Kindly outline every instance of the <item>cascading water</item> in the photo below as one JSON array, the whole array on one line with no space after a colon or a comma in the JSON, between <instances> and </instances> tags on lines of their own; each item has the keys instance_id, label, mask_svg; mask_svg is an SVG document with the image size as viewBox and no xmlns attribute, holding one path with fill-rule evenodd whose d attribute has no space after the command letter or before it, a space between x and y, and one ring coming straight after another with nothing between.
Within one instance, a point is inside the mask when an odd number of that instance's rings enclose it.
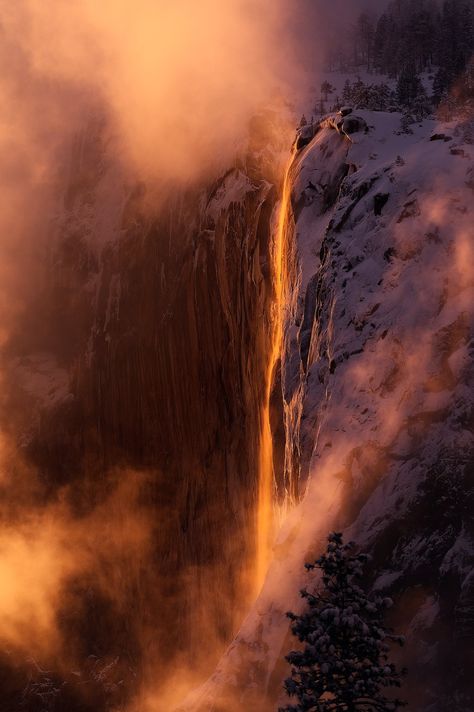
<instances>
[{"instance_id":1,"label":"cascading water","mask_svg":"<svg viewBox=\"0 0 474 712\"><path fill-rule=\"evenodd\" d=\"M275 381L275 373L282 355L285 314L285 304L289 290L289 280L288 269L291 246L289 242L293 233L294 220L291 199L291 171L296 154L294 146L286 168L282 185L282 194L275 223L271 254L271 271L273 283L273 302L270 312L270 347L265 377L265 396L261 416L261 428L259 462L259 480L257 517L256 576L256 590L260 591L270 561L272 542L275 533L276 513L278 506L275 496L275 483L274 446L271 422L271 396Z\"/></svg>"}]
</instances>

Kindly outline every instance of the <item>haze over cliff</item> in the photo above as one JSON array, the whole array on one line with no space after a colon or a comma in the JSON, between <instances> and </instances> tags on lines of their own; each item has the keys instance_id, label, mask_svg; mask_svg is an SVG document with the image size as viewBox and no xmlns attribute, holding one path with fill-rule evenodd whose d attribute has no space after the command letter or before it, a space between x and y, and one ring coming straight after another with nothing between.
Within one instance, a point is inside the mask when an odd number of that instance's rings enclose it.
<instances>
[{"instance_id":1,"label":"haze over cliff","mask_svg":"<svg viewBox=\"0 0 474 712\"><path fill-rule=\"evenodd\" d=\"M283 657L291 647L285 611L298 608L304 561L322 550L328 530L340 528L374 558L366 586L389 593L396 601L392 622L406 633L407 695L414 711L471 710L473 580L472 509L472 192L474 184L471 63L454 70L442 16L409 34L411 12L431 3L392 3L386 12L398 29L391 51L401 63L396 77L384 75L392 56L383 50L384 25L357 3L215 2L17 2L1 2L0 55L10 70L2 75L0 286L1 399L0 418L0 693L7 712L134 712L274 710L284 702L282 681L289 672Z\"/></svg>"}]
</instances>

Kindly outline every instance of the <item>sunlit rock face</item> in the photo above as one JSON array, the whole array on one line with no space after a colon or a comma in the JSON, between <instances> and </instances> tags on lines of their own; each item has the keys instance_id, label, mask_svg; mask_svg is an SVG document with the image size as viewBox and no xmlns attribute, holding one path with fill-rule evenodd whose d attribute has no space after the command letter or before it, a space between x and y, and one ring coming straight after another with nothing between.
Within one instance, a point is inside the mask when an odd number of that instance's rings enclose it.
<instances>
[{"instance_id":1,"label":"sunlit rock face","mask_svg":"<svg viewBox=\"0 0 474 712\"><path fill-rule=\"evenodd\" d=\"M53 499L63 491L80 517L103 501L113 481L131 471L145 474L139 503L151 527L151 553L112 572L125 603L120 613L96 592L93 577L75 583L75 602L64 613L64 632L81 659L93 654L104 660L125 659L132 693L149 676L155 685L168 676L175 660L197 674L209 673L223 645L231 639L253 595L261 420L273 290L270 262L272 219L282 173L281 154L285 155L291 137L281 116L270 113L253 119L248 152L220 178L197 187L159 190L159 204L145 184L129 184L119 176L103 139L104 126L93 122L74 145L55 223L56 243L48 258L44 293L30 311L42 325L29 340L12 346L12 390L10 402L25 459L39 472L44 486L41 497Z\"/></svg>"},{"instance_id":2,"label":"sunlit rock face","mask_svg":"<svg viewBox=\"0 0 474 712\"><path fill-rule=\"evenodd\" d=\"M298 502L285 521L274 546L274 558L262 593L210 681L185 702L184 710L273 710L283 701L282 682L289 670L282 658L293 645L285 613L302 606L297 592L307 582L302 564L322 551L329 530L342 529L373 557L368 585L392 595L396 602L391 623L408 638L400 659L410 668L404 691L413 709L436 712L452 707L463 712L472 709L473 591L474 536L473 523L473 343L474 283L472 233L472 170L474 151L468 125L440 126L430 120L402 134L398 114L356 112L348 126L339 116L330 118L297 140L298 151L289 174L292 194L286 229L296 251L285 312L285 338L282 356L282 389L285 408L286 452L284 478L289 498Z\"/></svg>"}]
</instances>

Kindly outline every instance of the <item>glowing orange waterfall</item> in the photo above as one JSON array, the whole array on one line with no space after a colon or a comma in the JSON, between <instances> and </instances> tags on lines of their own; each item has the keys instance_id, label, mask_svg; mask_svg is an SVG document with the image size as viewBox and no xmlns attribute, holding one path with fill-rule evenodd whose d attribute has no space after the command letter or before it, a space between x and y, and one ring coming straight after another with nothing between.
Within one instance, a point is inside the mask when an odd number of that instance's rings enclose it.
<instances>
[{"instance_id":1,"label":"glowing orange waterfall","mask_svg":"<svg viewBox=\"0 0 474 712\"><path fill-rule=\"evenodd\" d=\"M291 189L290 172L296 152L294 148L284 175L281 201L271 249L272 276L274 291L272 308L270 314L270 347L266 373L265 398L261 416L261 430L259 464L259 481L257 523L256 572L256 590L260 591L269 565L274 529L273 502L274 472L273 443L270 418L270 402L275 369L281 356L283 332L283 310L287 289L287 243L288 227L291 216Z\"/></svg>"}]
</instances>

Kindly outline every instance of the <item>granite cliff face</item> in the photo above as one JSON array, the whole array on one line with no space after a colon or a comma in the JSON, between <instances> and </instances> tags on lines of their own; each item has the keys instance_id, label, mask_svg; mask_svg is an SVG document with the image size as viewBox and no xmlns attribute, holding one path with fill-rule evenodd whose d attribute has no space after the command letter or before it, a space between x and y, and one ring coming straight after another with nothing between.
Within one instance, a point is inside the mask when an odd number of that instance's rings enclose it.
<instances>
[{"instance_id":1,"label":"granite cliff face","mask_svg":"<svg viewBox=\"0 0 474 712\"><path fill-rule=\"evenodd\" d=\"M359 112L345 118L331 117L316 127L304 127L297 140L297 151L288 175L292 203L282 207L289 256L288 288L283 315L282 382L285 428L284 488L290 511L275 542L272 564L261 594L210 681L186 701L182 710L274 710L283 700L281 683L289 671L282 657L292 647L285 611L299 609L298 590L307 582L302 564L323 550L328 530L341 529L374 558L369 585L390 594L396 601L392 622L408 639L401 657L410 670L404 692L413 710L472 710L473 590L473 360L472 133L470 124L440 126L429 120L403 133L398 114Z\"/></svg>"},{"instance_id":2,"label":"granite cliff face","mask_svg":"<svg viewBox=\"0 0 474 712\"><path fill-rule=\"evenodd\" d=\"M144 184L126 184L104 140L105 126L93 120L73 147L55 225L56 243L50 254L43 295L27 311L39 326L30 340L11 337L9 413L15 413L9 429L20 438L22 457L40 476L42 502L66 496L79 518L102 503L112 485L130 471L145 474L139 502L144 517L153 521L151 555L114 572L125 606L91 627L87 619L113 609L89 580L76 586L73 620L66 634L86 658L90 653L109 660L121 655L135 671L135 690L149 676L158 687L177 659L197 675L210 672L223 645L231 639L254 595L259 496L259 458L274 296L272 277L272 219L282 173L281 156L291 139L280 115L269 112L252 120L248 150L232 168L211 184L185 189L160 188L157 203Z\"/></svg>"}]
</instances>

